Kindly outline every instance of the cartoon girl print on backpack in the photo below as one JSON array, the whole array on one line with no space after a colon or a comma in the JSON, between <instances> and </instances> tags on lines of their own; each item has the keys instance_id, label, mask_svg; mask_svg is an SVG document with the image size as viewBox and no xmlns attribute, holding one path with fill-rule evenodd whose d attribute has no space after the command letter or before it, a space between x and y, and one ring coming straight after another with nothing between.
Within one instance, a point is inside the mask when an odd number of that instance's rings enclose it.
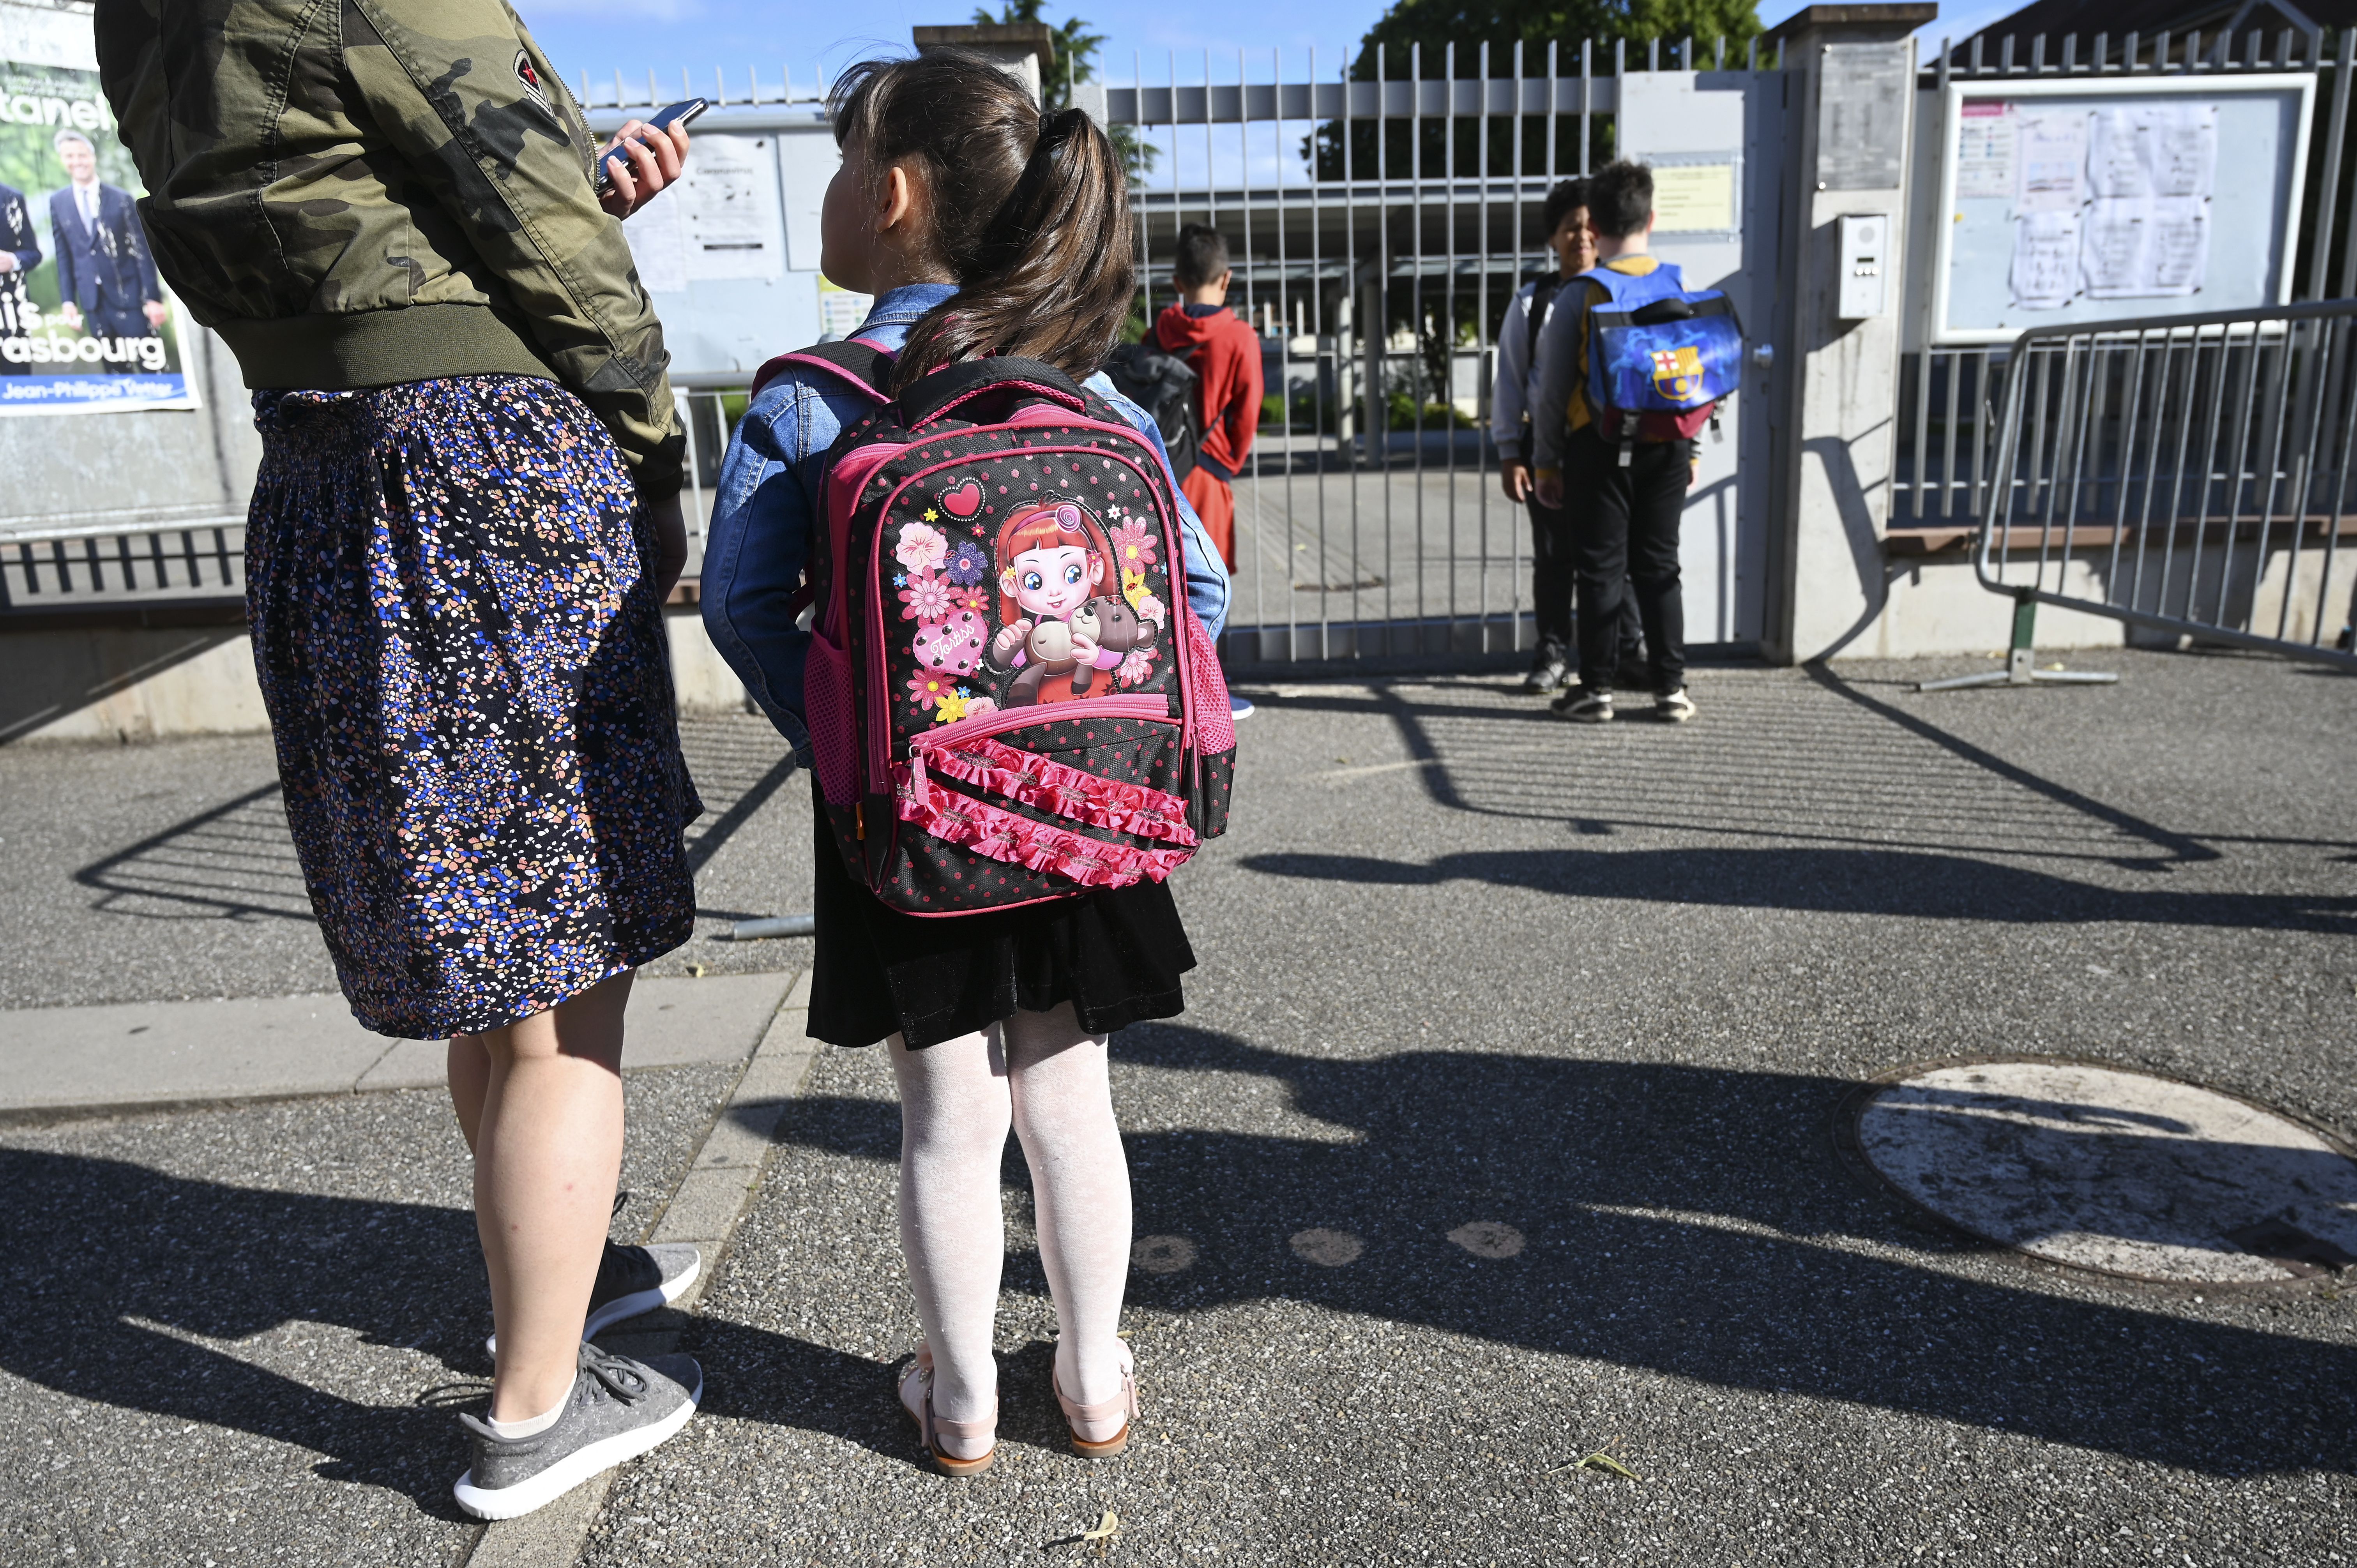
<instances>
[{"instance_id":1,"label":"cartoon girl print on backpack","mask_svg":"<svg viewBox=\"0 0 2357 1568\"><path fill-rule=\"evenodd\" d=\"M1101 523L1076 501L1060 500L1017 509L998 530L996 555L1000 627L985 651L985 664L996 674L1013 676L1001 690L997 706L1009 707L1098 697L1143 678L1153 631L1120 590L1117 558Z\"/></svg>"}]
</instances>

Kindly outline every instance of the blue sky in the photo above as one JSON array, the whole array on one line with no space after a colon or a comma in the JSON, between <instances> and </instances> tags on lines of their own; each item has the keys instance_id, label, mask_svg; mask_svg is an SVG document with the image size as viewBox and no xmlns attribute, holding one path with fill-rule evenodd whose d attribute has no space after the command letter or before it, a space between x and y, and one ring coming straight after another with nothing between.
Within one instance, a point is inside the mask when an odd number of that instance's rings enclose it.
<instances>
[{"instance_id":1,"label":"blue sky","mask_svg":"<svg viewBox=\"0 0 2357 1568\"><path fill-rule=\"evenodd\" d=\"M968 20L974 0L875 0L858 6L791 0L516 0L529 26L569 79L611 80L616 69L641 82L651 67L665 84L687 68L698 91L708 91L716 68L725 68L731 84L741 84L751 68L771 91L787 68L801 88L866 53L908 48L911 26ZM1166 80L1174 50L1181 81L1200 80L1208 48L1214 79L1233 81L1239 44L1249 46L1248 70L1254 80L1266 80L1275 49L1283 48L1287 77L1306 70L1314 46L1321 78L1338 70L1384 6L1376 0L1300 0L1274 9L1264 0L1190 0L1184 5L1128 0L1082 0L1077 9L1108 38L1106 75L1115 82L1127 80L1132 51L1143 53L1147 81ZM1960 36L2017 7L1964 0L1926 32ZM1799 0L1765 0L1760 15L1770 25L1798 8ZM1060 21L1072 10L1051 2L1047 14Z\"/></svg>"}]
</instances>

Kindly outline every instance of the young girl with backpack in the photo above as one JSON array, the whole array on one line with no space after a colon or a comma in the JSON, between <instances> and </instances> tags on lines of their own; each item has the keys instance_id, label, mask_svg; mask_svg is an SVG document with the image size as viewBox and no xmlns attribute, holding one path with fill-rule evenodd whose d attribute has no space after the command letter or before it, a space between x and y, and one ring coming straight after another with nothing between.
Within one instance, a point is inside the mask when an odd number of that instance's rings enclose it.
<instances>
[{"instance_id":1,"label":"young girl with backpack","mask_svg":"<svg viewBox=\"0 0 2357 1568\"><path fill-rule=\"evenodd\" d=\"M1192 717L1227 596L1226 577L1177 489L1152 421L1097 373L1135 293L1125 168L1104 135L1079 111L1042 115L1015 81L981 56L944 51L848 70L830 99L843 161L822 209L823 270L876 302L853 340L786 357L738 424L724 463L704 573L704 616L716 645L813 773L817 822L811 1036L845 1047L887 1042L903 1107L900 1232L924 1338L898 1389L932 1460L949 1474L977 1474L993 1461L998 1391L992 1332L1005 1246L998 1172L1011 1126L1032 1168L1039 1247L1060 1321L1052 1384L1082 1455L1120 1453L1137 1407L1134 1362L1116 1332L1129 1262L1131 1206L1126 1165L1110 1100L1106 1037L1124 1025L1177 1015L1192 952L1162 875L1194 844L1197 823L1168 821L1178 757L1200 769ZM1067 757L1105 771L1128 756L1136 779L1111 780L1019 747L1070 714ZM959 425L975 408L1027 402L1009 423ZM1093 835L1041 807L1071 794ZM817 639L799 623L813 593Z\"/></svg>"}]
</instances>

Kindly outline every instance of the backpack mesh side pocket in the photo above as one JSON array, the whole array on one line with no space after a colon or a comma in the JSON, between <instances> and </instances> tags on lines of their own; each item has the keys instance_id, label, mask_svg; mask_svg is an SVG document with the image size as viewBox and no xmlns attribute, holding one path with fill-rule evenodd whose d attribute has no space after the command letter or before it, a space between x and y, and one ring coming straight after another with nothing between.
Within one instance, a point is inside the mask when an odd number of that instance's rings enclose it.
<instances>
[{"instance_id":1,"label":"backpack mesh side pocket","mask_svg":"<svg viewBox=\"0 0 2357 1568\"><path fill-rule=\"evenodd\" d=\"M805 710L823 799L830 805L849 806L858 800L856 729L849 658L822 636L813 638L805 667Z\"/></svg>"}]
</instances>

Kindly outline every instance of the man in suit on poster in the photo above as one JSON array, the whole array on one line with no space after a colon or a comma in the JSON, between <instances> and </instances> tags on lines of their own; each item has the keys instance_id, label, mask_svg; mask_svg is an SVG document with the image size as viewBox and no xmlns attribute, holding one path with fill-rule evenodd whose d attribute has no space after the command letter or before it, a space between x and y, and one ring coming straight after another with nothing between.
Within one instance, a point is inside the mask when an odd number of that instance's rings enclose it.
<instances>
[{"instance_id":1,"label":"man in suit on poster","mask_svg":"<svg viewBox=\"0 0 2357 1568\"><path fill-rule=\"evenodd\" d=\"M158 333L167 314L158 276L130 192L99 180L95 145L80 132L60 131L53 142L70 177L70 185L50 196L51 226L57 246L61 318L101 338L138 338ZM135 353L101 361L109 371L135 372L143 366Z\"/></svg>"}]
</instances>

